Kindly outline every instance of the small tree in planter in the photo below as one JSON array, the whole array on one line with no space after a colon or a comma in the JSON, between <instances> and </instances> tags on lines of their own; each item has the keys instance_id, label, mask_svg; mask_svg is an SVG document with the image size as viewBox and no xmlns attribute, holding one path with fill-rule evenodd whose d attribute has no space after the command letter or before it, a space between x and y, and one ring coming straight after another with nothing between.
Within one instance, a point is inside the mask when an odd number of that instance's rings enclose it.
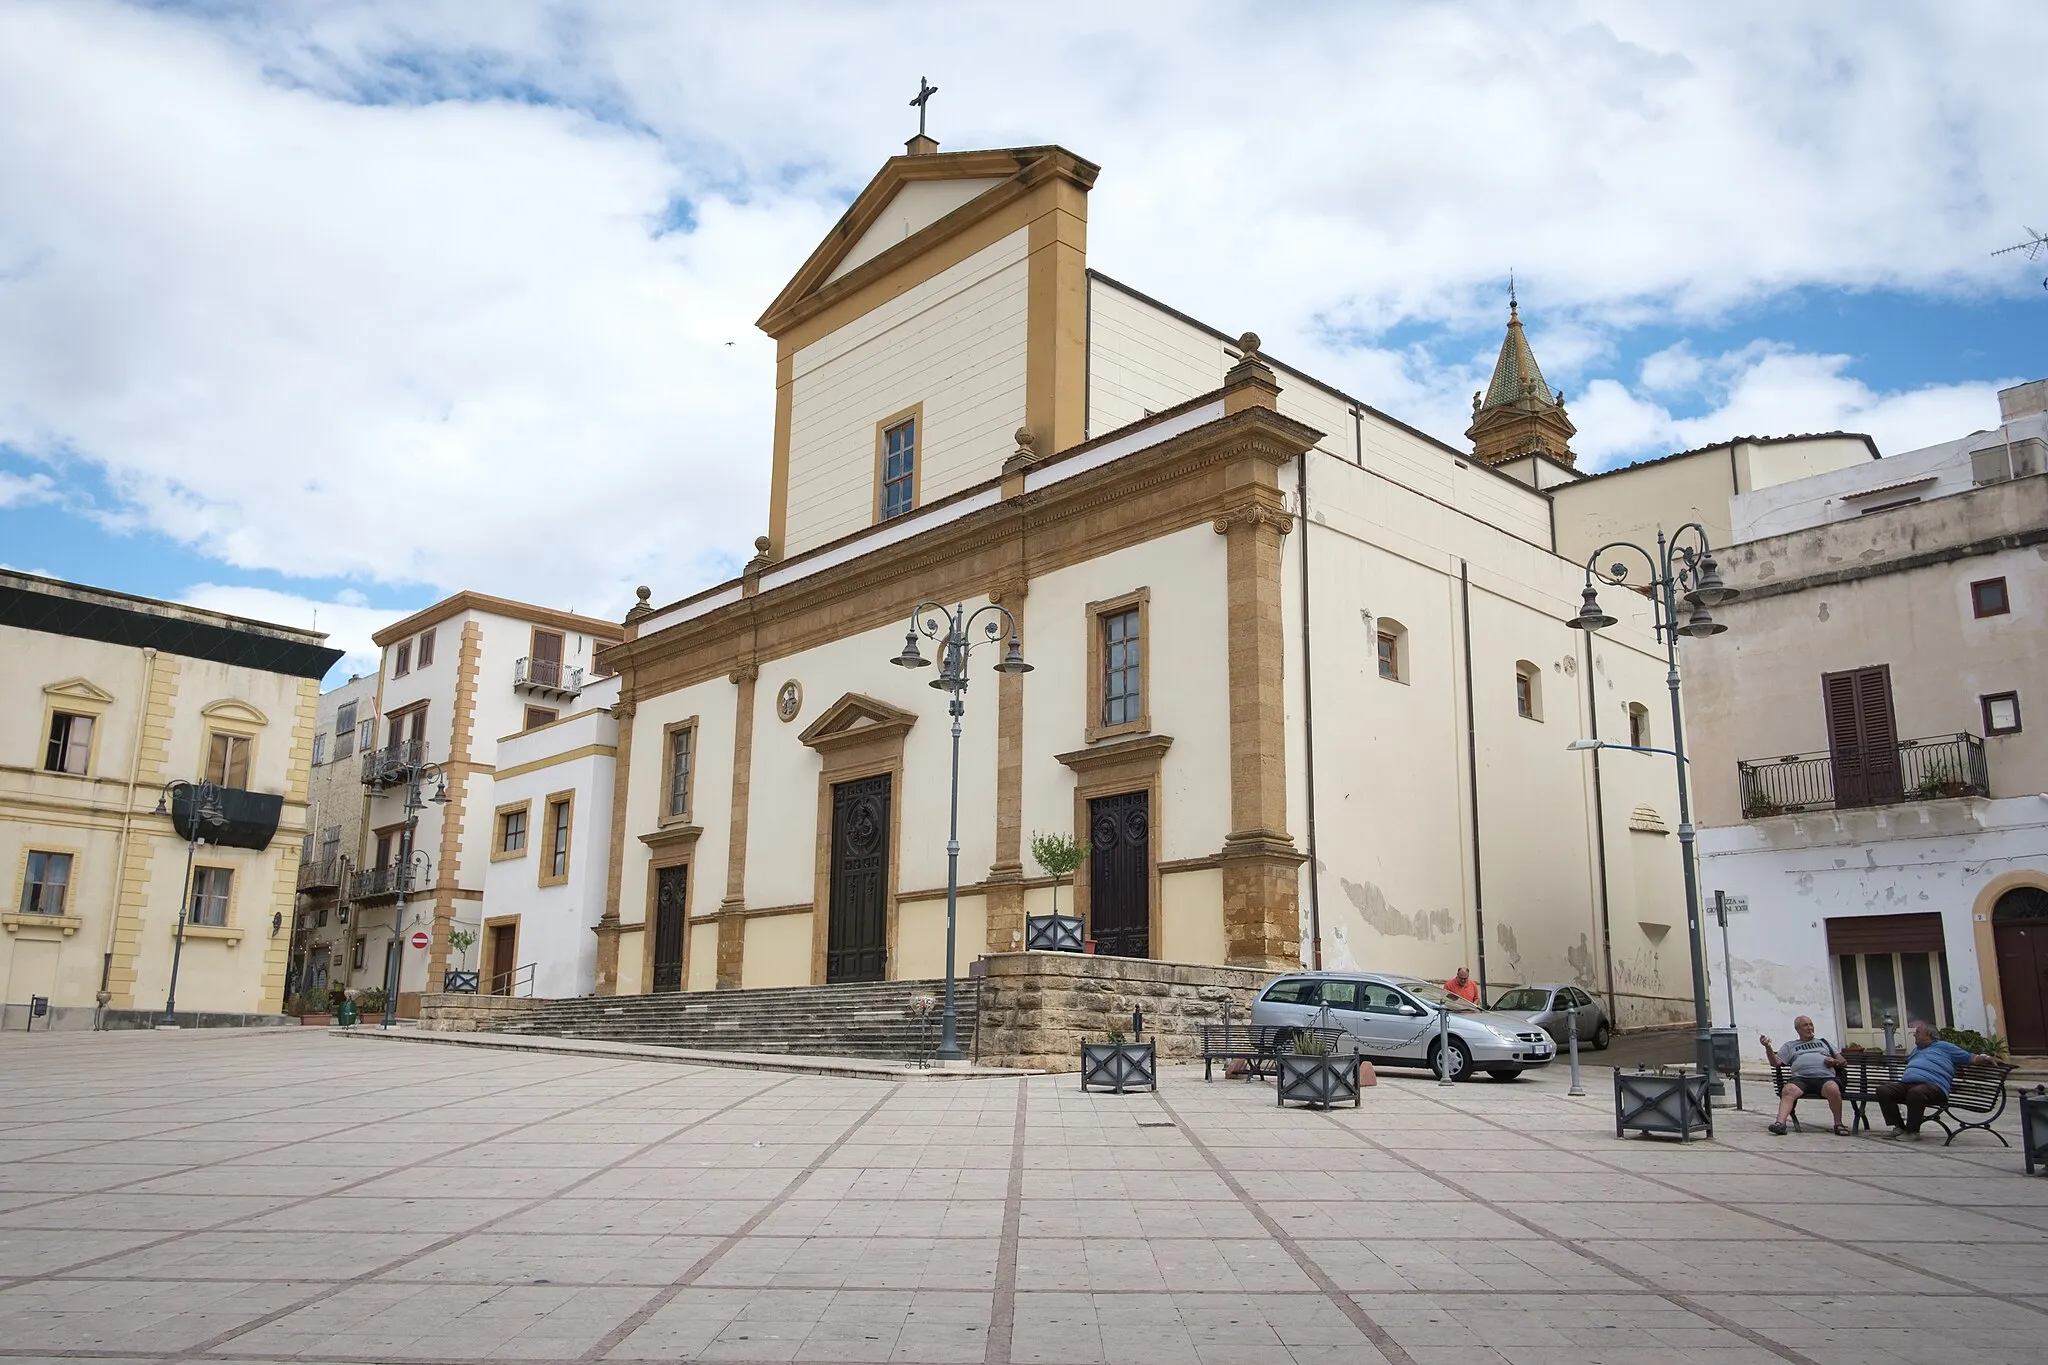
<instances>
[{"instance_id":1,"label":"small tree in planter","mask_svg":"<svg viewBox=\"0 0 2048 1365\"><path fill-rule=\"evenodd\" d=\"M466 929L456 929L449 934L449 944L457 954L462 967L444 971L443 988L444 992L475 993L479 990L478 974L467 968L467 952L478 941L475 933Z\"/></svg>"},{"instance_id":2,"label":"small tree in planter","mask_svg":"<svg viewBox=\"0 0 2048 1365\"><path fill-rule=\"evenodd\" d=\"M1354 1050L1338 1051L1325 1035L1303 1031L1293 1038L1293 1050L1278 1055L1277 1103L1283 1106L1290 1101L1303 1102L1315 1108L1327 1108L1339 1100L1348 1099L1357 1107L1361 1104L1359 1079L1360 1057Z\"/></svg>"},{"instance_id":3,"label":"small tree in planter","mask_svg":"<svg viewBox=\"0 0 2048 1365\"><path fill-rule=\"evenodd\" d=\"M1106 1042L1096 1043L1083 1041L1081 1045L1081 1088L1084 1093L1093 1090L1108 1090L1117 1094L1136 1089L1157 1090L1156 1041L1124 1041L1121 1030L1111 1029ZM1134 1033L1142 1026L1142 1013L1134 1011L1132 1020Z\"/></svg>"},{"instance_id":4,"label":"small tree in planter","mask_svg":"<svg viewBox=\"0 0 2048 1365\"><path fill-rule=\"evenodd\" d=\"M1027 916L1025 945L1028 950L1082 952L1083 924L1078 916L1064 916L1058 913L1057 895L1060 878L1071 876L1084 860L1084 851L1071 835L1034 833L1032 841L1032 858L1053 881L1053 913L1048 916Z\"/></svg>"}]
</instances>

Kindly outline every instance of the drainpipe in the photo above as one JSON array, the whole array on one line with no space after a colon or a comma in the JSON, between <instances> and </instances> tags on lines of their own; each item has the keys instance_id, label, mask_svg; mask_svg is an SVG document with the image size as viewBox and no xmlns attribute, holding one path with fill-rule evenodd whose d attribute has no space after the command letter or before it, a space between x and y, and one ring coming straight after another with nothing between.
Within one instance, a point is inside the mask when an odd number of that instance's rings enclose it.
<instances>
[{"instance_id":1,"label":"drainpipe","mask_svg":"<svg viewBox=\"0 0 2048 1365\"><path fill-rule=\"evenodd\" d=\"M1308 542L1309 513L1306 470L1310 452L1304 452L1297 460L1297 505L1301 583L1301 637L1303 657L1303 709L1305 737L1306 828L1310 875L1308 883L1311 939L1311 967L1319 971L1323 967L1319 892L1320 866L1317 836L1311 628L1310 560Z\"/></svg>"},{"instance_id":2,"label":"drainpipe","mask_svg":"<svg viewBox=\"0 0 2048 1365\"><path fill-rule=\"evenodd\" d=\"M107 995L125 883L125 867L132 834L136 790L138 786L143 736L146 727L158 651L154 648L144 648L141 686L136 714L134 739L115 869L116 882L110 910L106 940L103 950L99 994ZM178 908L180 916L185 912L181 902ZM95 1021L96 1028L104 1021L101 1017Z\"/></svg>"},{"instance_id":3,"label":"drainpipe","mask_svg":"<svg viewBox=\"0 0 2048 1365\"><path fill-rule=\"evenodd\" d=\"M1480 832L1480 809L1476 747L1476 713L1475 709L1468 562L1460 558L1461 611L1463 640L1464 686L1467 718L1468 781L1470 792L1470 817L1473 840L1473 888L1478 977L1482 1004L1487 1003L1487 977L1483 906L1482 860Z\"/></svg>"},{"instance_id":4,"label":"drainpipe","mask_svg":"<svg viewBox=\"0 0 2048 1365\"><path fill-rule=\"evenodd\" d=\"M1592 750L1592 763L1597 873L1599 883L1601 944L1608 998L1608 1017L1611 1022L1619 1019L1612 959L1611 936L1611 898L1604 827L1604 799L1600 749ZM1598 700L1594 677L1592 631L1580 632L1584 638L1584 669L1587 681L1589 737L1598 740Z\"/></svg>"}]
</instances>

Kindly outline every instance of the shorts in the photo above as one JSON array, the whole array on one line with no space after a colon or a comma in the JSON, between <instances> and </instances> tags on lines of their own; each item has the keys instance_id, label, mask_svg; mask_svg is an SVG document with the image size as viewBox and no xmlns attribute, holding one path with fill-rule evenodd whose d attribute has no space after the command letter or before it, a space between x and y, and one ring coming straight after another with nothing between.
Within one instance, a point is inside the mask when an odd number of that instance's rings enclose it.
<instances>
[{"instance_id":1,"label":"shorts","mask_svg":"<svg viewBox=\"0 0 2048 1365\"><path fill-rule=\"evenodd\" d=\"M1787 1090L1797 1090L1802 1098L1823 1098L1823 1086L1832 1083L1837 1083L1837 1078L1829 1076L1821 1078L1788 1078L1785 1084Z\"/></svg>"}]
</instances>

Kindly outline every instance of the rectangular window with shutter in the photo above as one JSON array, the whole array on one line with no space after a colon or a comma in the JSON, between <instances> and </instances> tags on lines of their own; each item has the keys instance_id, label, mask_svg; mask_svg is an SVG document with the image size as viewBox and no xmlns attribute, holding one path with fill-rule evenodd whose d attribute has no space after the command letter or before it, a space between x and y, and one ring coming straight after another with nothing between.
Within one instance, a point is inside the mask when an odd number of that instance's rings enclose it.
<instances>
[{"instance_id":1,"label":"rectangular window with shutter","mask_svg":"<svg viewBox=\"0 0 2048 1365\"><path fill-rule=\"evenodd\" d=\"M44 768L48 771L84 776L88 770L94 721L91 716L56 711L53 715Z\"/></svg>"},{"instance_id":2,"label":"rectangular window with shutter","mask_svg":"<svg viewBox=\"0 0 2048 1365\"><path fill-rule=\"evenodd\" d=\"M1823 693L1836 807L1849 808L1895 803L1903 798L1898 738L1893 709L1888 664L1822 675Z\"/></svg>"},{"instance_id":3,"label":"rectangular window with shutter","mask_svg":"<svg viewBox=\"0 0 2048 1365\"><path fill-rule=\"evenodd\" d=\"M206 780L216 785L236 789L246 789L248 784L251 740L244 736L215 733L210 736Z\"/></svg>"},{"instance_id":4,"label":"rectangular window with shutter","mask_svg":"<svg viewBox=\"0 0 2048 1365\"><path fill-rule=\"evenodd\" d=\"M355 734L357 723L357 703L349 703L338 708L335 724L333 753L336 761L346 760L354 751Z\"/></svg>"}]
</instances>

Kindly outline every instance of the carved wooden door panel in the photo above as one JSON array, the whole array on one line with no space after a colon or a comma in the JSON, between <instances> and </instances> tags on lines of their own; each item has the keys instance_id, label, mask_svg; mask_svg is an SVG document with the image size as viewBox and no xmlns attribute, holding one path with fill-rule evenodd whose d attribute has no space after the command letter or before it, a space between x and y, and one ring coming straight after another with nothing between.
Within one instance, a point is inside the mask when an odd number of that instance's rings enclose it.
<instances>
[{"instance_id":1,"label":"carved wooden door panel","mask_svg":"<svg viewBox=\"0 0 2048 1365\"><path fill-rule=\"evenodd\" d=\"M652 989L657 993L681 991L683 984L683 953L686 919L687 865L658 869L653 948L654 955Z\"/></svg>"},{"instance_id":2,"label":"carved wooden door panel","mask_svg":"<svg viewBox=\"0 0 2048 1365\"><path fill-rule=\"evenodd\" d=\"M1091 839L1091 932L1098 955L1149 958L1149 795L1145 791L1092 799L1089 803Z\"/></svg>"},{"instance_id":3,"label":"carved wooden door panel","mask_svg":"<svg viewBox=\"0 0 2048 1365\"><path fill-rule=\"evenodd\" d=\"M887 977L887 901L889 881L889 842L892 778L886 774L833 785L827 981L880 981Z\"/></svg>"}]
</instances>

